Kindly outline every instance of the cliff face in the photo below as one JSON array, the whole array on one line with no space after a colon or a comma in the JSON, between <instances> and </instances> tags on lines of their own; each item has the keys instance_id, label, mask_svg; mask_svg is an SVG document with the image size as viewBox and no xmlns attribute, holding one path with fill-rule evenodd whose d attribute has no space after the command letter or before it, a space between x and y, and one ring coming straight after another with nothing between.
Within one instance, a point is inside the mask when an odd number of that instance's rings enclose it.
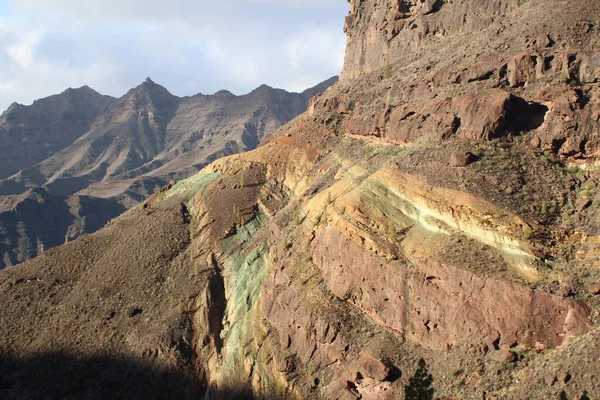
<instances>
[{"instance_id":1,"label":"cliff face","mask_svg":"<svg viewBox=\"0 0 600 400\"><path fill-rule=\"evenodd\" d=\"M342 80L355 78L363 73L368 73L384 67L387 63L427 51L441 41L456 37L463 37L484 31L492 25L501 26L516 12L521 11L519 7L529 0L506 0L488 1L466 0L399 0L375 1L349 0L350 12L345 21L344 29L348 37L347 48L344 69L341 76ZM476 44L472 39L462 45L476 49Z\"/></svg>"},{"instance_id":2,"label":"cliff face","mask_svg":"<svg viewBox=\"0 0 600 400\"><path fill-rule=\"evenodd\" d=\"M596 37L598 28L593 9L595 3L574 2L567 10L562 4L542 10L536 1L388 1L351 1L351 12L346 21L348 44L345 67L341 79L346 82L359 77L365 88L361 97L349 99L343 95L329 98L315 104L316 113L327 102L325 113L335 110L342 114L355 110L351 117L341 117L341 129L348 133L384 137L390 141L406 143L427 135L436 140L444 140L454 136L472 139L490 139L529 132L534 145L566 157L579 159L597 155L598 147L599 112L597 84L600 79L600 56Z\"/></svg>"},{"instance_id":3,"label":"cliff face","mask_svg":"<svg viewBox=\"0 0 600 400\"><path fill-rule=\"evenodd\" d=\"M189 397L226 398L235 395L260 398L367 399L430 398L465 398L528 399L599 397L600 289L598 213L600 174L597 169L598 101L599 8L592 2L503 1L401 1L367 0L353 3L346 27L349 37L346 66L340 82L311 101L309 111L269 136L258 149L218 160L133 209L97 233L50 251L38 259L0 273L3 303L0 339L4 369L28 366L23 376L7 375L4 391L15 398L24 393L42 396L44 391L21 383L36 373L35 355L60 347L93 372L95 352L110 352L113 358L131 360L125 371L135 380L151 371L177 371ZM56 380L47 393L56 393L65 385ZM70 393L83 394L86 389L75 386ZM180 386L171 396L185 398ZM108 313L99 310L99 304L109 304ZM96 394L102 389L92 386L87 393ZM27 303L34 313L21 312Z\"/></svg>"},{"instance_id":4,"label":"cliff face","mask_svg":"<svg viewBox=\"0 0 600 400\"><path fill-rule=\"evenodd\" d=\"M184 178L199 171L202 167L220 157L255 148L263 137L306 110L310 98L336 82L335 77L301 93L290 93L264 85L245 96L237 96L225 91L216 94L179 98L149 79L119 99L102 96L87 87L68 90L61 94L37 101L31 106L12 105L0 118L0 145L5 151L0 158L0 268L17 264L36 256L45 250L96 230L126 209L134 206L172 181ZM96 207L78 207L74 212L70 204L78 203L82 199L89 199ZM32 191L44 192L44 206L31 195Z\"/></svg>"}]
</instances>

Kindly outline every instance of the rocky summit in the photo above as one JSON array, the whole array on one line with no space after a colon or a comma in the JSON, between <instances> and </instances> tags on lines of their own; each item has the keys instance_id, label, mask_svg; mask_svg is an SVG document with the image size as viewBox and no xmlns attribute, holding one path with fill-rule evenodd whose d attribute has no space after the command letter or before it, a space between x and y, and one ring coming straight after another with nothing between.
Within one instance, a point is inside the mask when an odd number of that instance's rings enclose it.
<instances>
[{"instance_id":1,"label":"rocky summit","mask_svg":"<svg viewBox=\"0 0 600 400\"><path fill-rule=\"evenodd\" d=\"M307 112L271 134L253 151L221 158L110 222L105 228L0 273L0 395L6 399L144 399L230 399L600 399L600 179L600 5L599 1L495 0L352 0L344 28L348 36L345 65L338 84L312 99Z\"/></svg>"},{"instance_id":2,"label":"rocky summit","mask_svg":"<svg viewBox=\"0 0 600 400\"><path fill-rule=\"evenodd\" d=\"M33 258L48 249L99 229L107 222L169 184L193 174L215 159L255 148L264 135L273 131L305 111L312 96L325 90L336 81L335 77L301 93L290 93L264 85L244 96L236 96L224 90L215 94L178 98L150 79L118 99L101 95L88 87L67 90L61 94L35 101L30 107L14 103L0 117L0 208L0 269Z\"/></svg>"}]
</instances>

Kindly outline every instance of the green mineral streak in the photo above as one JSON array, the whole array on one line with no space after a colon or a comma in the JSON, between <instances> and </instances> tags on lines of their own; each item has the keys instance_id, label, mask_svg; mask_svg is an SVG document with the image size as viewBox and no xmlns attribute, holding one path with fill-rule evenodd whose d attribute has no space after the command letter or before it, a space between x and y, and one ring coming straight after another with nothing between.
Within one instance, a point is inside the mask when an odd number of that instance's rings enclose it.
<instances>
[{"instance_id":1,"label":"green mineral streak","mask_svg":"<svg viewBox=\"0 0 600 400\"><path fill-rule=\"evenodd\" d=\"M221 175L218 173L206 173L200 172L195 175L191 177L184 180L180 181L173 186L167 193L166 198L178 194L185 193L188 200L192 199L196 194L197 192L206 190L206 189L210 184L218 179Z\"/></svg>"},{"instance_id":2,"label":"green mineral streak","mask_svg":"<svg viewBox=\"0 0 600 400\"><path fill-rule=\"evenodd\" d=\"M390 225L398 229L402 229L416 224L414 218L419 216L420 212L412 204L393 193L384 185L376 181L367 180L361 184L361 195L364 201L371 204L375 208L379 210L386 218Z\"/></svg>"},{"instance_id":3,"label":"green mineral streak","mask_svg":"<svg viewBox=\"0 0 600 400\"><path fill-rule=\"evenodd\" d=\"M232 376L239 375L244 364L244 359L252 356L254 338L253 329L256 311L261 312L257 308L261 291L268 272L268 256L269 250L267 246L261 245L250 250L247 247L255 235L265 224L268 218L265 214L259 211L253 220L244 225L239 227L236 234L223 240L223 249L227 257L223 272L227 302L226 318L229 324L223 334L224 341L223 358L224 374Z\"/></svg>"},{"instance_id":4,"label":"green mineral streak","mask_svg":"<svg viewBox=\"0 0 600 400\"><path fill-rule=\"evenodd\" d=\"M396 235L396 231L419 224L424 228L430 231L443 233L452 229L443 221L422 211L409 201L390 190L381 182L367 180L361 184L361 192L362 200L370 204L386 216L388 223L388 233L391 237Z\"/></svg>"}]
</instances>

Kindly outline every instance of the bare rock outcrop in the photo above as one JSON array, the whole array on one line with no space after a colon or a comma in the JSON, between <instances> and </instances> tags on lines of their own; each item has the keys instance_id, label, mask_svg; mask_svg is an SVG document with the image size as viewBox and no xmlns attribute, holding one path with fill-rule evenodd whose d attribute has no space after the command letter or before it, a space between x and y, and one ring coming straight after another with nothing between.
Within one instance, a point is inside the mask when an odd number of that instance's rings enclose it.
<instances>
[{"instance_id":1,"label":"bare rock outcrop","mask_svg":"<svg viewBox=\"0 0 600 400\"><path fill-rule=\"evenodd\" d=\"M346 97L347 89L341 89L314 100L310 110L317 120L328 121L322 115L336 113L334 130L340 133L373 136L393 143L411 143L418 139L446 141L456 137L488 140L536 132L543 149L568 159L594 159L598 153L599 111L597 84L600 78L599 49L595 38L598 29L591 3L577 2L567 7L564 3L543 12L544 1L503 1L485 2L464 0L447 2L425 1L351 1L351 11L345 22L348 41L345 66L341 76L342 83L350 82L363 88L361 96Z\"/></svg>"},{"instance_id":2,"label":"bare rock outcrop","mask_svg":"<svg viewBox=\"0 0 600 400\"><path fill-rule=\"evenodd\" d=\"M358 246L332 230L327 230L314 241L313 258L322 271L325 282L335 295L352 303L379 323L428 347L447 348L469 344L486 344L490 349L521 344L531 347L540 342L545 348L554 348L570 337L578 336L590 330L592 326L587 307L567 299L513 286L494 279L487 279L424 259L411 260L416 266L408 272L402 262L386 262L365 252Z\"/></svg>"}]
</instances>

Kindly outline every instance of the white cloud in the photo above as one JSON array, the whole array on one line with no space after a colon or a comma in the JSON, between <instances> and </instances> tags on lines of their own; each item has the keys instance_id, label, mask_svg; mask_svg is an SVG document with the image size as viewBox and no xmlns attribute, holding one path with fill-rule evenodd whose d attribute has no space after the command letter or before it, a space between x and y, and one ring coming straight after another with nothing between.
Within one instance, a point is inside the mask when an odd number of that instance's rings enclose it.
<instances>
[{"instance_id":1,"label":"white cloud","mask_svg":"<svg viewBox=\"0 0 600 400\"><path fill-rule=\"evenodd\" d=\"M7 55L19 66L25 68L31 67L34 59L34 54L39 44L41 36L40 32L32 31L34 32L29 32L24 35L15 43L7 48L6 51Z\"/></svg>"},{"instance_id":2,"label":"white cloud","mask_svg":"<svg viewBox=\"0 0 600 400\"><path fill-rule=\"evenodd\" d=\"M37 98L86 84L102 93L119 96L149 76L177 95L187 95L199 92L211 93L224 88L240 95L263 83L291 90L302 90L340 72L344 49L343 18L347 11L346 0L231 0L224 2L182 0L167 4L161 0L11 0L13 13L0 22L0 112L13 101L28 103Z\"/></svg>"},{"instance_id":3,"label":"white cloud","mask_svg":"<svg viewBox=\"0 0 600 400\"><path fill-rule=\"evenodd\" d=\"M12 21L0 20L0 105L3 111L11 102L31 103L35 99L64 91L67 87L78 87L86 84L93 85L101 85L116 88L116 84L110 81L117 71L116 66L109 63L96 62L83 65L71 65L63 63L56 59L40 56L39 51L46 33L39 30L27 31L28 26Z\"/></svg>"}]
</instances>

